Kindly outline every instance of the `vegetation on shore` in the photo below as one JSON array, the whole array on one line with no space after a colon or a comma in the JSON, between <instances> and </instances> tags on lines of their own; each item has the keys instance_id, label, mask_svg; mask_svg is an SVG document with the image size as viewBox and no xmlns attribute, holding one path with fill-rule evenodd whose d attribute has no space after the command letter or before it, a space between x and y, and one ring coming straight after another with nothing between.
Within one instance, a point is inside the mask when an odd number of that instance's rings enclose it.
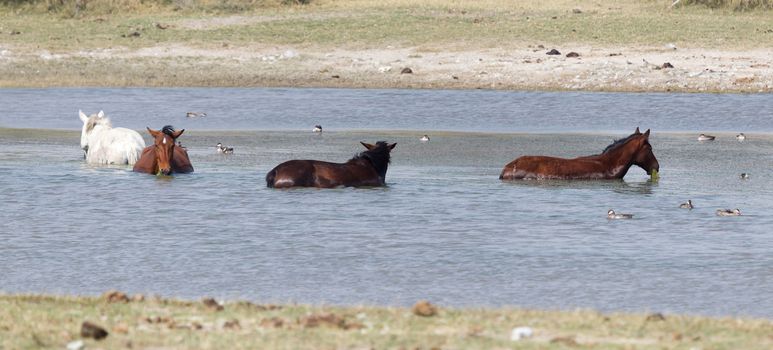
<instances>
[{"instance_id":1,"label":"vegetation on shore","mask_svg":"<svg viewBox=\"0 0 773 350\"><path fill-rule=\"evenodd\" d=\"M389 307L354 306L260 305L242 301L221 304L211 299L192 301L131 296L112 290L101 297L75 297L28 295L0 295L0 349L38 348L64 348L67 344L83 340L87 348L244 349L271 348L304 349L364 348L387 349L487 349L504 348L537 349L597 348L612 349L689 349L700 348L723 349L770 349L773 345L773 323L768 320L729 318L716 318L653 314L606 314L588 310L566 311L537 311L507 308L493 309L448 309L418 302L413 309ZM82 330L84 321L106 330L107 337L100 340L89 338L95 335L94 329ZM522 333L522 339L513 341L513 328L528 326L533 335Z\"/></svg>"},{"instance_id":2,"label":"vegetation on shore","mask_svg":"<svg viewBox=\"0 0 773 350\"><path fill-rule=\"evenodd\" d=\"M664 48L665 44L714 50L747 50L773 47L773 11L766 10L771 3L767 0L684 0L672 8L671 1L630 1L609 3L586 0L511 1L499 0L465 1L431 0L418 2L407 0L164 0L155 1L123 0L94 1L79 0L1 0L0 5L0 87L93 86L302 86L413 87L394 80L381 81L370 75L357 76L352 80L331 80L327 70L358 65L362 59L355 54L351 59L329 62L324 59L326 54L343 50L364 50L390 52L401 49L410 50L415 57L461 50L525 50L545 45L583 46L603 50ZM420 87L453 87L447 82L437 83L431 80L416 84ZM298 55L290 62L274 60L286 50ZM309 56L299 52L310 52L318 62L306 62ZM250 53L272 51L279 53L255 56ZM531 82L531 88L543 88L536 82ZM323 72L325 79L314 77Z\"/></svg>"}]
</instances>

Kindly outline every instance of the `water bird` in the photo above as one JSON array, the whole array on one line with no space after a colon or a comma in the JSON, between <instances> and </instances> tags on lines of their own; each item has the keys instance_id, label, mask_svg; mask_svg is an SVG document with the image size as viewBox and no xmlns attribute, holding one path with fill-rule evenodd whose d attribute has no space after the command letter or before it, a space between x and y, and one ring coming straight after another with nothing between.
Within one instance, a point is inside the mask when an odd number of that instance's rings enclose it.
<instances>
[{"instance_id":1,"label":"water bird","mask_svg":"<svg viewBox=\"0 0 773 350\"><path fill-rule=\"evenodd\" d=\"M423 135L420 139L421 142L426 142L430 141L430 139L427 134Z\"/></svg>"},{"instance_id":2,"label":"water bird","mask_svg":"<svg viewBox=\"0 0 773 350\"><path fill-rule=\"evenodd\" d=\"M233 148L231 147L227 147L222 145L222 143L218 143L216 146L217 148L217 152L219 153L228 154L232 154L233 152Z\"/></svg>"},{"instance_id":3,"label":"water bird","mask_svg":"<svg viewBox=\"0 0 773 350\"><path fill-rule=\"evenodd\" d=\"M682 203L679 207L679 208L686 209L693 209L694 207L691 200L689 200L685 203Z\"/></svg>"},{"instance_id":4,"label":"water bird","mask_svg":"<svg viewBox=\"0 0 773 350\"><path fill-rule=\"evenodd\" d=\"M320 133L322 132L322 128L321 125L315 125L315 127L311 130L316 133Z\"/></svg>"},{"instance_id":5,"label":"water bird","mask_svg":"<svg viewBox=\"0 0 773 350\"><path fill-rule=\"evenodd\" d=\"M179 140L177 143L177 146L182 148L183 149L187 150L187 147L183 146L181 142Z\"/></svg>"},{"instance_id":6,"label":"water bird","mask_svg":"<svg viewBox=\"0 0 773 350\"><path fill-rule=\"evenodd\" d=\"M747 173L741 173L740 176L741 179L744 180L745 180L749 179L750 175Z\"/></svg>"},{"instance_id":7,"label":"water bird","mask_svg":"<svg viewBox=\"0 0 773 350\"><path fill-rule=\"evenodd\" d=\"M186 117L191 118L200 117L204 117L208 115L204 112L187 112L186 115Z\"/></svg>"},{"instance_id":8,"label":"water bird","mask_svg":"<svg viewBox=\"0 0 773 350\"><path fill-rule=\"evenodd\" d=\"M633 214L627 214L617 213L613 210L611 208L608 212L608 219L629 219L633 218Z\"/></svg>"},{"instance_id":9,"label":"water bird","mask_svg":"<svg viewBox=\"0 0 773 350\"><path fill-rule=\"evenodd\" d=\"M736 209L729 210L731 209L717 209L716 211L716 215L721 216L741 216L741 210L736 208Z\"/></svg>"},{"instance_id":10,"label":"water bird","mask_svg":"<svg viewBox=\"0 0 773 350\"><path fill-rule=\"evenodd\" d=\"M743 134L745 133L739 133L736 137L736 138L739 142L743 142L746 138L747 137Z\"/></svg>"},{"instance_id":11,"label":"water bird","mask_svg":"<svg viewBox=\"0 0 773 350\"><path fill-rule=\"evenodd\" d=\"M714 136L704 134L700 134L698 138L698 141L711 141L715 140L716 137Z\"/></svg>"}]
</instances>

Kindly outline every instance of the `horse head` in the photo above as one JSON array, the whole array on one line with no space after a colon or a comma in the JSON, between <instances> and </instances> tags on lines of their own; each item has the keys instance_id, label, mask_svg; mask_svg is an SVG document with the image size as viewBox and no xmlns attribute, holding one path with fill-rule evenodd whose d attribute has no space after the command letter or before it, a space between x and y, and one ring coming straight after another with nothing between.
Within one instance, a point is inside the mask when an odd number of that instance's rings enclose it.
<instances>
[{"instance_id":1,"label":"horse head","mask_svg":"<svg viewBox=\"0 0 773 350\"><path fill-rule=\"evenodd\" d=\"M659 172L659 164L652 150L652 147L649 142L650 129L643 133L641 133L637 127L635 132L636 138L636 150L633 156L632 163L644 169L648 175L652 175L652 171Z\"/></svg>"},{"instance_id":2,"label":"horse head","mask_svg":"<svg viewBox=\"0 0 773 350\"><path fill-rule=\"evenodd\" d=\"M359 142L367 149L356 157L368 159L371 163L380 177L382 182L384 181L388 165L390 163L391 157L390 152L396 145L396 143L389 144L384 141L378 141L375 145L363 142Z\"/></svg>"},{"instance_id":3,"label":"horse head","mask_svg":"<svg viewBox=\"0 0 773 350\"><path fill-rule=\"evenodd\" d=\"M167 125L160 130L153 130L147 127L147 130L154 139L154 147L156 160L158 168L158 172L164 175L168 175L172 173L171 161L177 139L184 131L184 129L177 131L176 132L172 126Z\"/></svg>"},{"instance_id":4,"label":"horse head","mask_svg":"<svg viewBox=\"0 0 773 350\"><path fill-rule=\"evenodd\" d=\"M81 139L81 147L85 153L83 154L88 153L89 143L88 144L89 136L96 127L99 126L110 128L112 127L110 120L106 117L103 111L99 111L99 113L86 116L83 112L79 110L79 118L83 123Z\"/></svg>"}]
</instances>

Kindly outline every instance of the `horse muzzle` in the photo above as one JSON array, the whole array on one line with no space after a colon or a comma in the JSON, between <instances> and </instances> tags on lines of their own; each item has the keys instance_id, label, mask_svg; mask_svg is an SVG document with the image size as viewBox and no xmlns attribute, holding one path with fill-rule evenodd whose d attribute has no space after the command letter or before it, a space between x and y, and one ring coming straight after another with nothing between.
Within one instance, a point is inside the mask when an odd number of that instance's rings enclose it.
<instances>
[{"instance_id":1,"label":"horse muzzle","mask_svg":"<svg viewBox=\"0 0 773 350\"><path fill-rule=\"evenodd\" d=\"M169 168L165 169L159 169L159 174L161 174L167 176L171 174L171 169Z\"/></svg>"}]
</instances>

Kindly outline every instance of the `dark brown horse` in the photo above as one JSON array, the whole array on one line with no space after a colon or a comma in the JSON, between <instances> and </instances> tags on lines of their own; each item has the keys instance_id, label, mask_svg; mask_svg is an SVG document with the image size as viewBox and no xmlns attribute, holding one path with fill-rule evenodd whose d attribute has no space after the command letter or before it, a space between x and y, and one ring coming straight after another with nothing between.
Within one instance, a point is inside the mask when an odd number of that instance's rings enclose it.
<instances>
[{"instance_id":1,"label":"dark brown horse","mask_svg":"<svg viewBox=\"0 0 773 350\"><path fill-rule=\"evenodd\" d=\"M646 171L648 175L656 177L659 170L659 164L653 153L649 141L650 129L642 134L637 127L635 132L628 137L615 141L604 150L601 154L570 159L541 156L523 156L516 159L505 166L500 175L500 179L506 180L525 179L622 179L632 165L637 165Z\"/></svg>"},{"instance_id":2,"label":"dark brown horse","mask_svg":"<svg viewBox=\"0 0 773 350\"><path fill-rule=\"evenodd\" d=\"M133 171L154 174L158 174L169 175L173 173L189 173L194 171L189 159L187 152L184 147L176 146L176 139L183 134L184 130L175 131L172 126L168 125L163 127L160 131L153 130L148 127L147 130L154 139L154 144L145 148L142 152L140 158L134 166Z\"/></svg>"},{"instance_id":3,"label":"dark brown horse","mask_svg":"<svg viewBox=\"0 0 773 350\"><path fill-rule=\"evenodd\" d=\"M367 149L345 163L335 163L313 160L291 160L278 165L266 175L267 187L281 188L296 187L309 187L330 188L342 186L347 187L366 187L385 186L385 177L390 159L390 151L395 147L397 143L389 144L383 141L379 141L374 145L361 142Z\"/></svg>"}]
</instances>

